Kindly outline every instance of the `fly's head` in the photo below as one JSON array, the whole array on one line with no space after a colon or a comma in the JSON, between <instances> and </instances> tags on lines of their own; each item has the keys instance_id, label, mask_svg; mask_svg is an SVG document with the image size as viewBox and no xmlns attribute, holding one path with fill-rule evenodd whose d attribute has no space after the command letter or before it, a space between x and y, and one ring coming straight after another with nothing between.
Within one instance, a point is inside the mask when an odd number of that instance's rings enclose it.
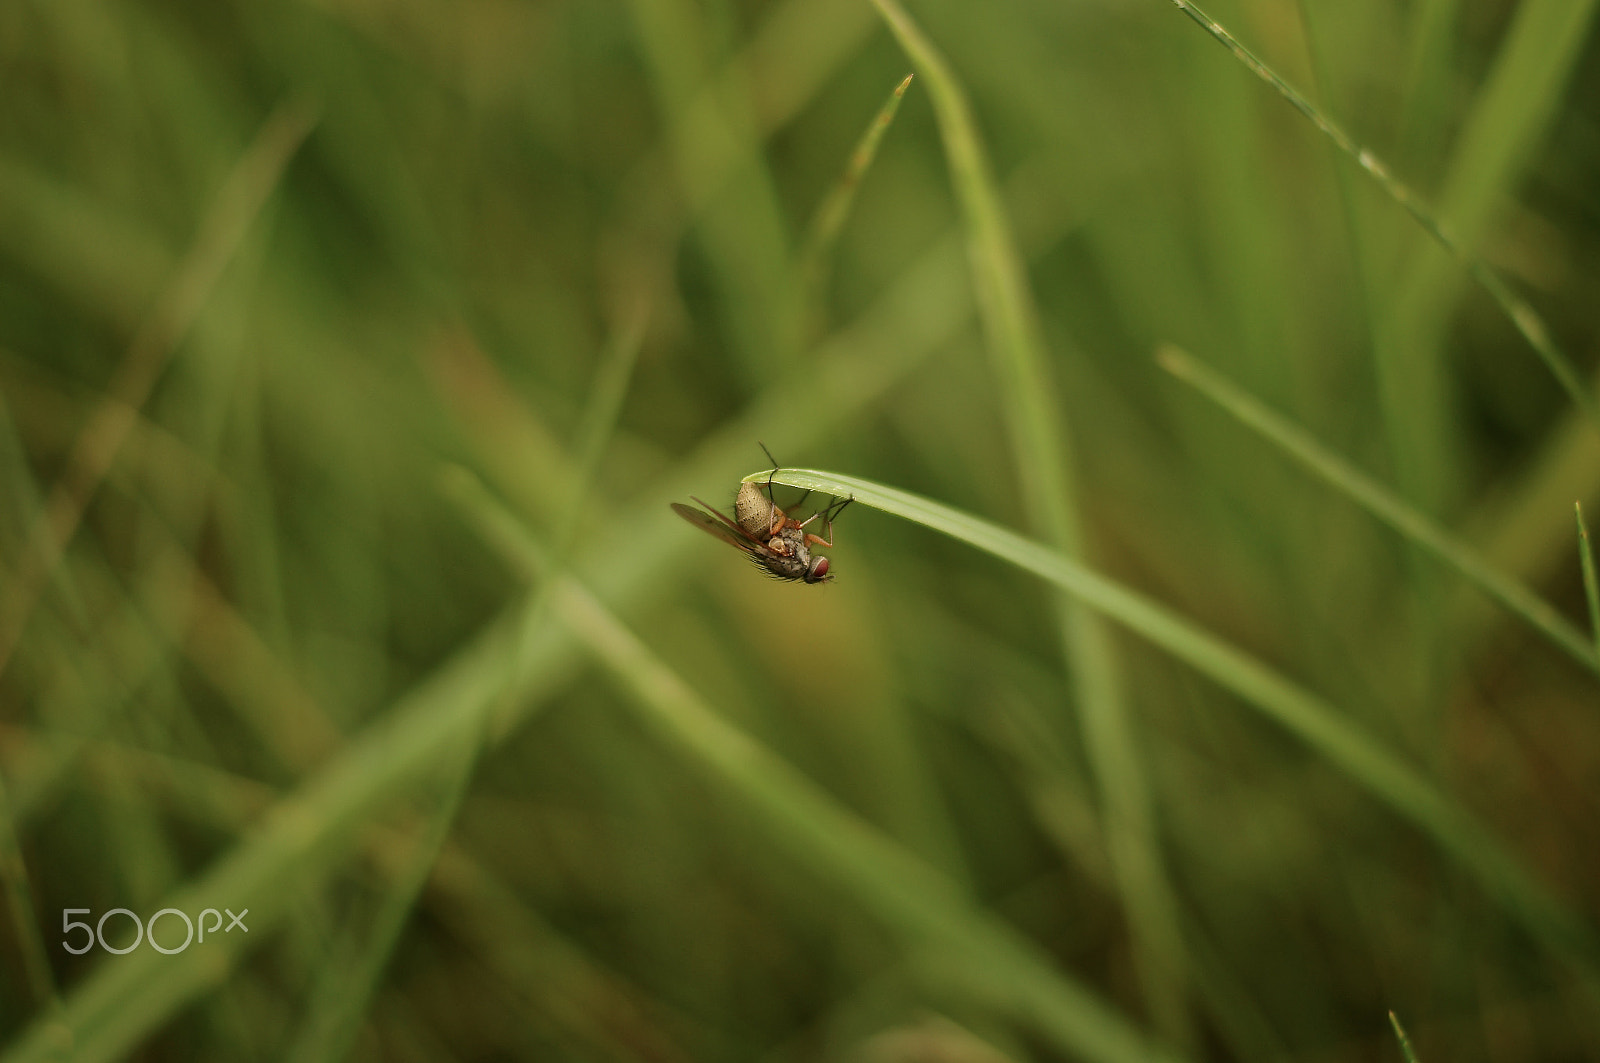
<instances>
[{"instance_id":1,"label":"fly's head","mask_svg":"<svg viewBox=\"0 0 1600 1063\"><path fill-rule=\"evenodd\" d=\"M775 576L787 580L798 580L810 584L828 582L833 579L829 572L829 558L811 553L804 533L798 526L790 525L784 527L767 542L765 552L754 555L756 560Z\"/></svg>"}]
</instances>

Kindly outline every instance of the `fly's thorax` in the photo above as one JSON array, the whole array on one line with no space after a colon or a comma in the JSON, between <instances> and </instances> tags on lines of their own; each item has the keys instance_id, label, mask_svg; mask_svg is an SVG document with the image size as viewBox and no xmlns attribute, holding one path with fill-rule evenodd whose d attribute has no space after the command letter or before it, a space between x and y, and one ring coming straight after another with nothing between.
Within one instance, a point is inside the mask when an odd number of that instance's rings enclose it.
<instances>
[{"instance_id":1,"label":"fly's thorax","mask_svg":"<svg viewBox=\"0 0 1600 1063\"><path fill-rule=\"evenodd\" d=\"M739 525L748 534L759 541L765 542L772 537L773 525L782 519L782 513L758 485L747 482L741 484L735 502L735 514Z\"/></svg>"},{"instance_id":2,"label":"fly's thorax","mask_svg":"<svg viewBox=\"0 0 1600 1063\"><path fill-rule=\"evenodd\" d=\"M773 574L785 579L795 579L811 581L809 577L814 564L802 531L792 527L785 527L769 541L767 553L758 556L758 560Z\"/></svg>"}]
</instances>

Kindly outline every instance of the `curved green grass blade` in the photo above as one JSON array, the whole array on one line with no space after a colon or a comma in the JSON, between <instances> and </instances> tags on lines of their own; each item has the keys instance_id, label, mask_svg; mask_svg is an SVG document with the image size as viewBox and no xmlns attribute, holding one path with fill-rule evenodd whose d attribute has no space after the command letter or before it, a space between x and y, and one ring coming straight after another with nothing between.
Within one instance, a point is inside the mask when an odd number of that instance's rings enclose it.
<instances>
[{"instance_id":1,"label":"curved green grass blade","mask_svg":"<svg viewBox=\"0 0 1600 1063\"><path fill-rule=\"evenodd\" d=\"M1452 568L1547 637L1585 667L1600 673L1600 657L1591 641L1527 586L1495 569L1485 558L1398 496L1327 449L1315 439L1182 350L1167 345L1158 354L1159 365L1195 388L1247 427L1265 437L1286 455L1418 546Z\"/></svg>"},{"instance_id":2,"label":"curved green grass blade","mask_svg":"<svg viewBox=\"0 0 1600 1063\"><path fill-rule=\"evenodd\" d=\"M1433 839L1553 953L1570 956L1593 971L1597 946L1592 930L1549 896L1501 843L1415 771L1324 700L1158 602L1113 581L1055 551L980 518L903 491L850 476L807 469L782 469L770 474L778 483L855 500L967 543L1041 577L1202 672L1276 721ZM747 475L747 482L768 477L769 471Z\"/></svg>"}]
</instances>

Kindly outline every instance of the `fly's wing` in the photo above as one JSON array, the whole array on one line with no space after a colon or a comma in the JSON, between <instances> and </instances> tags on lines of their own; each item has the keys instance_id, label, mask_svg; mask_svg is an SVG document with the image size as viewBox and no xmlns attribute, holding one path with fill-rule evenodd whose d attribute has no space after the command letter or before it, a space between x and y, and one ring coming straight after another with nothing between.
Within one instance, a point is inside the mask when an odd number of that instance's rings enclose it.
<instances>
[{"instance_id":1,"label":"fly's wing","mask_svg":"<svg viewBox=\"0 0 1600 1063\"><path fill-rule=\"evenodd\" d=\"M686 521L725 542L751 555L760 555L763 551L762 545L751 538L734 522L696 498L706 510L698 510L680 503L672 503L671 508Z\"/></svg>"}]
</instances>

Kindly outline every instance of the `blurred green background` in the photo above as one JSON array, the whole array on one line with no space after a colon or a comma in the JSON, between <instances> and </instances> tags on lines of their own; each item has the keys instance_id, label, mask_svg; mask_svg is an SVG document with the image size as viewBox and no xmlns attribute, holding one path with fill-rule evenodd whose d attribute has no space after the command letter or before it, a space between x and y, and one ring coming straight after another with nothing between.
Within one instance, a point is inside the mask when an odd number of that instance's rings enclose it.
<instances>
[{"instance_id":1,"label":"blurred green background","mask_svg":"<svg viewBox=\"0 0 1600 1063\"><path fill-rule=\"evenodd\" d=\"M11 4L0 10L0 1060L1400 1060L1391 1008L1425 1063L1600 1058L1600 707L1595 674L1155 364L1163 343L1183 346L1586 625L1573 500L1600 505L1600 442L1493 301L1346 157L1174 6L1157 0L915 2L912 11L967 93L1035 300L1048 384L1032 393L1069 445L1070 482L1039 484L1011 431L1016 390L988 352L964 231L934 109L920 75L858 183L847 160L898 81L914 68L868 0ZM1600 51L1582 0L1215 0L1212 13L1435 208L1539 313L1586 380L1600 352ZM694 495L730 505L738 477L781 462L843 472L911 490L1044 539L1032 502L1065 498L1082 557L1323 697L1341 719L1446 794L1551 901L1532 917L1333 761L1210 679L1114 625L1089 661L1062 649L1074 622L1035 577L890 514L853 506L834 528L836 583L817 588L771 582L667 508ZM250 910L183 952L71 953L109 909ZM835 244L816 238L818 205L844 187L856 197ZM101 927L110 949L135 932L124 914ZM181 920L167 915L150 937L176 948Z\"/></svg>"}]
</instances>

